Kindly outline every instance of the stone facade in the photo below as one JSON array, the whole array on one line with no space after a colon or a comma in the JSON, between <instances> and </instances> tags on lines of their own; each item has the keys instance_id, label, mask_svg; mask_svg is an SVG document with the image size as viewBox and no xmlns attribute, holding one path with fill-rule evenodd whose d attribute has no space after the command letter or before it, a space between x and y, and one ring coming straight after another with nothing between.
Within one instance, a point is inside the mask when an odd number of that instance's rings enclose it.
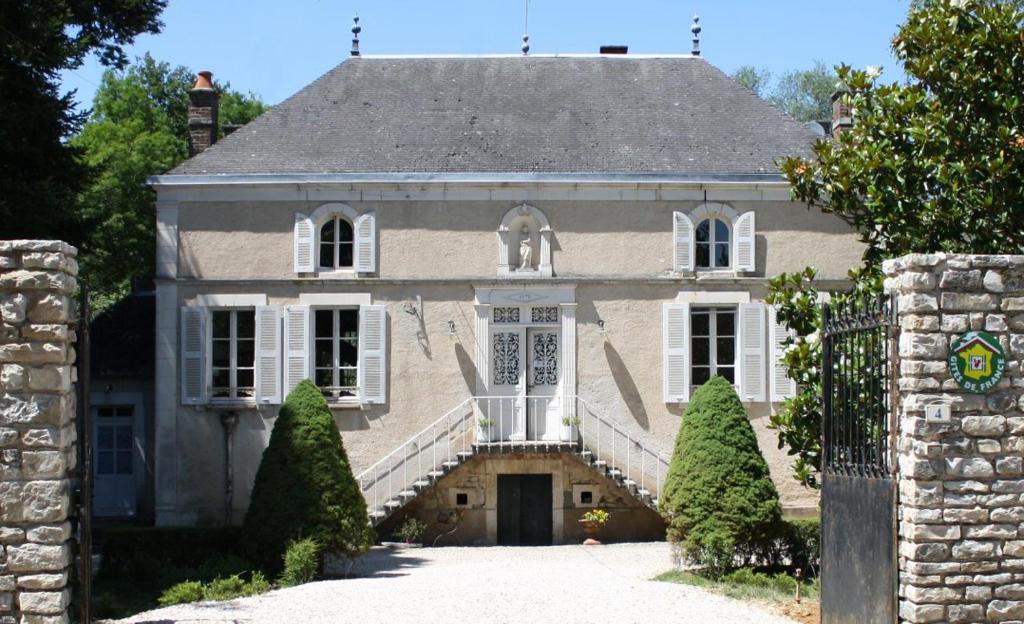
<instances>
[{"instance_id":1,"label":"stone facade","mask_svg":"<svg viewBox=\"0 0 1024 624\"><path fill-rule=\"evenodd\" d=\"M976 256L931 254L907 256L885 263L887 291L897 294L900 326L898 403L900 619L907 622L1024 622L1024 370L1024 256ZM1006 375L989 394L971 394L961 390L950 376L947 361L952 340L970 330L986 330L997 337L1008 361ZM925 406L940 403L951 406L950 422L926 418Z\"/></svg>"},{"instance_id":2,"label":"stone facade","mask_svg":"<svg viewBox=\"0 0 1024 624\"><path fill-rule=\"evenodd\" d=\"M72 559L69 541L72 529L68 520L71 505L69 472L75 467L74 391L75 373L74 332L69 329L77 274L76 249L60 241L0 241L0 624L54 624L68 622L69 589L67 585Z\"/></svg>"}]
</instances>

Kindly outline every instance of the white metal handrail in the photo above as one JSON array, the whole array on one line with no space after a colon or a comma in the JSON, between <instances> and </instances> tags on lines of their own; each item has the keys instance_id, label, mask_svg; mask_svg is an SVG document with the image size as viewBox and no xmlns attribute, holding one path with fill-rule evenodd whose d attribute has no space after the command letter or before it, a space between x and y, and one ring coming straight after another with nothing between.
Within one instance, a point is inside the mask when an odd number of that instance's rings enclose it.
<instances>
[{"instance_id":1,"label":"white metal handrail","mask_svg":"<svg viewBox=\"0 0 1024 624\"><path fill-rule=\"evenodd\" d=\"M621 479L631 481L653 498L658 496L668 468L668 460L636 439L579 396L481 396L468 398L356 476L369 507L374 511L388 511L386 505L400 506L415 490L417 482L432 479L444 474L446 465L458 462L460 453L465 453L473 447L542 448L583 453L589 451L591 459L604 461L609 469L618 470Z\"/></svg>"}]
</instances>

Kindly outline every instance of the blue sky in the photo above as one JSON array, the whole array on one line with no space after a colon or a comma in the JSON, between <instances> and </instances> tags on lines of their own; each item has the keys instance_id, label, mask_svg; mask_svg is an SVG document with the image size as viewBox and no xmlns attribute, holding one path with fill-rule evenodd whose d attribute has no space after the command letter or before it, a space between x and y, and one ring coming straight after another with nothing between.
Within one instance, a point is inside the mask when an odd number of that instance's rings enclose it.
<instances>
[{"instance_id":1,"label":"blue sky","mask_svg":"<svg viewBox=\"0 0 1024 624\"><path fill-rule=\"evenodd\" d=\"M358 11L363 28L362 51L368 54L474 54L518 52L524 23L524 0L220 0L171 0L161 19L165 25L162 34L141 36L128 51L133 58L149 51L156 59L198 70L207 69L236 89L256 93L268 103L278 103L349 56L351 17ZM890 79L901 79L888 45L907 10L909 0L866 0L848 3L800 2L784 0L689 2L654 0L615 2L608 0L530 0L529 29L533 53L596 52L601 44L626 44L635 53L689 53L691 45L690 23L695 11L701 15L703 54L710 62L730 73L743 64L764 67L776 73L810 67L815 59L831 64L843 62L859 67L882 65ZM92 58L82 68L62 74L65 89L77 89L79 102L89 106L103 70Z\"/></svg>"}]
</instances>

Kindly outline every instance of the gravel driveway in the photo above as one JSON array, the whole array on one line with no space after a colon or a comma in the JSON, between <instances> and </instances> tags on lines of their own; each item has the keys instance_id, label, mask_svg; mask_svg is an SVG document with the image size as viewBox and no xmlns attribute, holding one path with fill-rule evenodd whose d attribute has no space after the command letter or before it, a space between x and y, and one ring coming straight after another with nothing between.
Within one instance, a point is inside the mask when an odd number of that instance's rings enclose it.
<instances>
[{"instance_id":1,"label":"gravel driveway","mask_svg":"<svg viewBox=\"0 0 1024 624\"><path fill-rule=\"evenodd\" d=\"M708 623L793 624L790 620L761 608L722 597L688 586L648 580L671 567L668 547L665 543L592 546L510 547L454 547L407 550L374 549L353 568L353 578L318 582L272 592L256 597L217 603L199 603L150 611L118 622L142 624L203 624L252 623L281 624L356 623L475 624L492 623L567 624L616 623L671 624Z\"/></svg>"}]
</instances>

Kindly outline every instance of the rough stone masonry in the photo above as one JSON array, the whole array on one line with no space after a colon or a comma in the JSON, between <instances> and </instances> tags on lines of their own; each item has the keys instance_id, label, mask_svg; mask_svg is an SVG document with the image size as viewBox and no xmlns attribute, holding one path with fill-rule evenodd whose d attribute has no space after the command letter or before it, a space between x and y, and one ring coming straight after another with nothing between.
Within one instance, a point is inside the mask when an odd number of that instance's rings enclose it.
<instances>
[{"instance_id":1,"label":"rough stone masonry","mask_svg":"<svg viewBox=\"0 0 1024 624\"><path fill-rule=\"evenodd\" d=\"M76 249L60 241L0 241L0 624L51 624L68 623L70 547L70 489L69 472L75 465L74 333L68 329L77 274Z\"/></svg>"},{"instance_id":2,"label":"rough stone masonry","mask_svg":"<svg viewBox=\"0 0 1024 624\"><path fill-rule=\"evenodd\" d=\"M898 387L899 525L900 619L907 622L1024 622L1024 370L1024 256L979 256L930 254L907 256L884 263L887 291L897 294L900 325ZM947 361L952 340L970 330L986 330L997 337L1008 361L1005 377L988 394L971 394L961 390L950 376ZM924 407L939 402L951 405L951 422L928 422Z\"/></svg>"}]
</instances>

